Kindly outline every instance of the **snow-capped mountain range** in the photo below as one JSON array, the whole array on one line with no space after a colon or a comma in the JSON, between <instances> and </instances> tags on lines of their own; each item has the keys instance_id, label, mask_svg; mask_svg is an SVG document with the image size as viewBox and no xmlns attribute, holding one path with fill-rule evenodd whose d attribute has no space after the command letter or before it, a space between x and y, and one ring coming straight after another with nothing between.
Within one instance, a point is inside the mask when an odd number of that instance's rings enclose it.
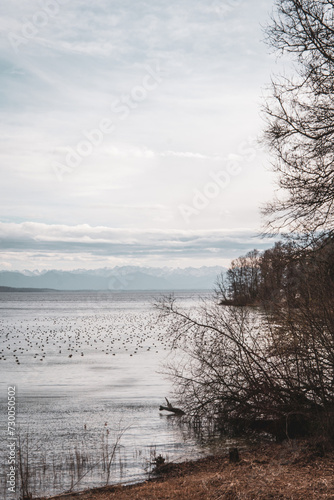
<instances>
[{"instance_id":1,"label":"snow-capped mountain range","mask_svg":"<svg viewBox=\"0 0 334 500\"><path fill-rule=\"evenodd\" d=\"M0 271L0 286L16 288L45 288L61 290L164 290L213 289L218 276L227 269L219 266L194 268L190 267L184 269L163 267L163 268L129 266L118 267L89 270L80 269L71 271L54 270L32 271Z\"/></svg>"}]
</instances>

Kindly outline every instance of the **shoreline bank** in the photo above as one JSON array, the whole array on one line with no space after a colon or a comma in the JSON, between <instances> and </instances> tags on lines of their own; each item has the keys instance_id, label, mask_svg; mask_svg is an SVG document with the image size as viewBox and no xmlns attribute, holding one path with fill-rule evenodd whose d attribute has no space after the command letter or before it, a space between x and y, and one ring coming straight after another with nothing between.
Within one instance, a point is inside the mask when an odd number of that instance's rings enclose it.
<instances>
[{"instance_id":1,"label":"shoreline bank","mask_svg":"<svg viewBox=\"0 0 334 500\"><path fill-rule=\"evenodd\" d=\"M325 453L321 446L312 445L308 442L296 440L280 444L272 443L258 446L240 453L240 462L230 464L228 455L218 455L202 458L198 460L166 465L161 467L159 476L147 480L133 485L114 485L50 497L41 497L34 500L159 500L242 499L292 499L297 500L334 498L334 450Z\"/></svg>"}]
</instances>

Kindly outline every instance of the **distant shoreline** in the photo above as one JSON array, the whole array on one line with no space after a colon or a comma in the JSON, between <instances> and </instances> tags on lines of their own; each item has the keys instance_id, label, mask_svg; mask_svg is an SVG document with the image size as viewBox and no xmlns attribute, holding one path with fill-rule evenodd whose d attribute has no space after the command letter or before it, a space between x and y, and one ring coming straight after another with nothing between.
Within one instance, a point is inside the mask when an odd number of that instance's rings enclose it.
<instances>
[{"instance_id":1,"label":"distant shoreline","mask_svg":"<svg viewBox=\"0 0 334 500\"><path fill-rule=\"evenodd\" d=\"M44 288L18 288L14 287L0 286L0 292L57 292L62 290Z\"/></svg>"}]
</instances>

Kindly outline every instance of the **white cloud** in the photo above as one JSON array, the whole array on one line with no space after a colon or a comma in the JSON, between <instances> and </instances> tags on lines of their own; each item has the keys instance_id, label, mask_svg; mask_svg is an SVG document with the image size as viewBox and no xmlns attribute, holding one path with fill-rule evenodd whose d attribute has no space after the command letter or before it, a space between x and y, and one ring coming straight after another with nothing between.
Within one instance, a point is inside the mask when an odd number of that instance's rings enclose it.
<instances>
[{"instance_id":1,"label":"white cloud","mask_svg":"<svg viewBox=\"0 0 334 500\"><path fill-rule=\"evenodd\" d=\"M118 0L75 0L59 2L59 13L53 16L15 51L8 38L9 33L22 34L26 22L35 23L44 2L14 0L1 5L0 26L4 35L0 40L3 117L0 162L0 209L3 221L14 226L1 226L7 257L3 257L6 266L29 250L29 259L48 263L62 255L69 261L74 254L81 259L111 251L114 259L121 259L123 251L127 261L145 258L144 254L153 249L159 262L170 258L199 263L209 258L206 253L222 258L251 244L248 237L260 224L258 209L259 202L269 198L271 178L265 171L265 159L262 153L250 162L239 150L240 145L259 132L262 125L258 117L260 88L269 80L270 69L275 63L261 43L260 21L266 20L267 2L250 1L222 2L215 0L193 0L162 2L140 0L131 3ZM208 183L210 170L220 170L227 160L243 162L244 172L187 225L179 215L179 204L190 204L196 190L203 190ZM105 117L116 122L115 131L60 183L52 168L53 160L62 161L69 148L75 149L85 138L83 132L95 129ZM110 109L115 100L126 100L133 90L142 84L148 65L155 67L158 60L161 67L162 83L141 102L130 102L130 112L125 120ZM241 231L239 239L219 229L232 230L237 227L246 227L250 233ZM42 225L17 224L31 219ZM57 255L57 244L62 251Z\"/></svg>"},{"instance_id":2,"label":"white cloud","mask_svg":"<svg viewBox=\"0 0 334 500\"><path fill-rule=\"evenodd\" d=\"M165 261L178 261L189 258L206 261L210 260L213 254L219 260L235 257L255 247L264 248L268 246L268 242L256 236L249 230L243 228L234 231L224 230L183 231L179 230L170 231L159 229L142 230L137 228L115 228L100 226L94 227L84 224L75 226L59 225L48 225L43 223L25 222L20 224L8 223L0 223L0 241L5 255L14 254L35 255L35 262L25 261L25 268L36 269L36 256L39 256L37 261L43 261L53 255L56 260L62 257L65 261L72 260L74 254L82 260L83 255L91 263L93 255L107 262L110 258L123 260L129 264L134 260L143 264L148 263L152 260Z\"/></svg>"},{"instance_id":3,"label":"white cloud","mask_svg":"<svg viewBox=\"0 0 334 500\"><path fill-rule=\"evenodd\" d=\"M215 156L205 155L200 153L188 152L167 151L165 152L160 153L160 156L165 157L171 156L172 157L186 158L203 160L216 161L221 161L224 159L223 158L219 156Z\"/></svg>"}]
</instances>

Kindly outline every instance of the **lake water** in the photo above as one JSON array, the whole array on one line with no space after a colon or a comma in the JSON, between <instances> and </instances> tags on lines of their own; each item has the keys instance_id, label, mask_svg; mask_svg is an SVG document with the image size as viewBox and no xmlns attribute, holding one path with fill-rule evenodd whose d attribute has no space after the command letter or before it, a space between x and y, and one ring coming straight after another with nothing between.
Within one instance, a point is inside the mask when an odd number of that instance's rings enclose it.
<instances>
[{"instance_id":1,"label":"lake water","mask_svg":"<svg viewBox=\"0 0 334 500\"><path fill-rule=\"evenodd\" d=\"M16 465L22 468L22 475L29 491L36 495L61 493L70 489L76 491L115 482L130 482L144 479L149 464L159 453L174 461L197 457L209 452L208 445L200 443L192 430L185 425L180 425L178 417L168 417L159 411L159 405L164 403L164 397L172 394L171 382L163 375L163 366L172 355L165 325L159 324L152 304L158 292L35 292L31 293L0 293L1 436L1 454L2 458L0 496L9 499L19 497L19 480L16 481L16 494L8 492L6 480L9 469L8 460L7 405L7 386L16 386ZM200 292L176 292L176 296L185 307L192 307L198 303ZM112 450L120 433L122 435L113 455Z\"/></svg>"}]
</instances>

